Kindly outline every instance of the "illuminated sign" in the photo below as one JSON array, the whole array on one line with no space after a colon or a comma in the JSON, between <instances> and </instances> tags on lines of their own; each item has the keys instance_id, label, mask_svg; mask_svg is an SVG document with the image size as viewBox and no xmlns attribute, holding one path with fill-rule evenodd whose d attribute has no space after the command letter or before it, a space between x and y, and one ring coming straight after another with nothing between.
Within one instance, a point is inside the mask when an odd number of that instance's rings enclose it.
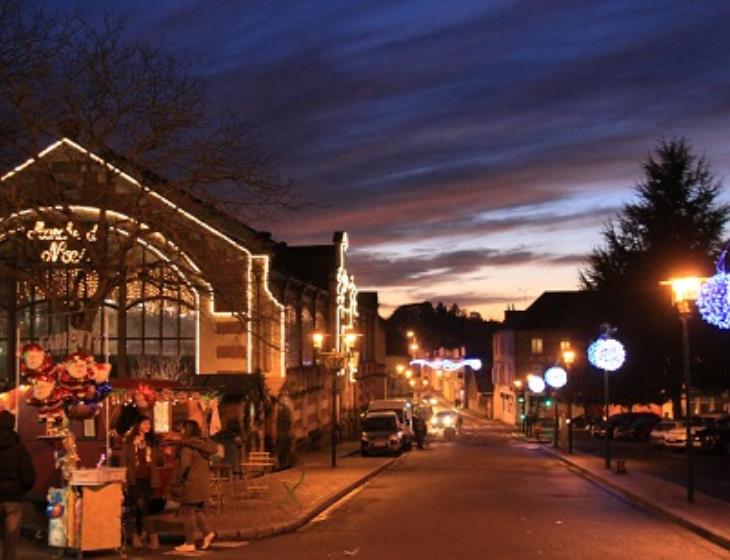
<instances>
[{"instance_id":1,"label":"illuminated sign","mask_svg":"<svg viewBox=\"0 0 730 560\"><path fill-rule=\"evenodd\" d=\"M46 227L45 221L36 221L33 228L26 233L27 240L49 242L48 248L40 252L40 257L43 262L49 263L78 264L84 259L86 252L85 248L74 248L69 244L82 239L82 235L70 220L64 228ZM87 242L96 242L98 226L96 223L83 237Z\"/></svg>"}]
</instances>

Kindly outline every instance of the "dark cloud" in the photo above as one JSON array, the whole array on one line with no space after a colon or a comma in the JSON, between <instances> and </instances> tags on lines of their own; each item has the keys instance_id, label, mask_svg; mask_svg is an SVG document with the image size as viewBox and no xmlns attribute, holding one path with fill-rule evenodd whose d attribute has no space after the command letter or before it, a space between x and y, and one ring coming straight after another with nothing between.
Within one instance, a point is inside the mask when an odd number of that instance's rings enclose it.
<instances>
[{"instance_id":1,"label":"dark cloud","mask_svg":"<svg viewBox=\"0 0 730 560\"><path fill-rule=\"evenodd\" d=\"M585 258L571 249L548 248L550 255L517 249L447 250L454 239L475 238L492 248L491 235L525 231L536 237L562 228L595 233L617 208L617 200L587 206L583 199L595 190L607 195L632 186L640 171L639 163L660 136L685 135L709 156L720 175L730 172L730 156L726 149L730 127L730 35L730 2L623 0L604 2L524 0L519 2L397 2L199 1L107 2L100 4L126 17L130 34L164 39L171 50L188 55L196 72L208 79L215 102L238 106L259 128L264 142L287 176L295 180L303 209L276 223L255 224L292 243L326 241L334 230L347 229L359 254L352 257L359 276L369 285L384 287L479 271L483 267L532 262L537 266L580 266ZM390 241L419 247L424 240L444 240L442 251L401 261L361 252Z\"/></svg>"}]
</instances>

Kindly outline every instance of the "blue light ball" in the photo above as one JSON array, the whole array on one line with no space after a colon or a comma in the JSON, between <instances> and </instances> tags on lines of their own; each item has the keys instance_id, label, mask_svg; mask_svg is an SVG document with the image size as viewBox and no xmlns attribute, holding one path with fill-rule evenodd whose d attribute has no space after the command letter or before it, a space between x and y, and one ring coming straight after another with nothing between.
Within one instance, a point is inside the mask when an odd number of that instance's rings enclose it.
<instances>
[{"instance_id":1,"label":"blue light ball","mask_svg":"<svg viewBox=\"0 0 730 560\"><path fill-rule=\"evenodd\" d=\"M721 329L730 329L730 302L728 298L728 285L730 278L725 272L719 272L707 280L701 287L697 300L697 304L700 314L705 321Z\"/></svg>"}]
</instances>

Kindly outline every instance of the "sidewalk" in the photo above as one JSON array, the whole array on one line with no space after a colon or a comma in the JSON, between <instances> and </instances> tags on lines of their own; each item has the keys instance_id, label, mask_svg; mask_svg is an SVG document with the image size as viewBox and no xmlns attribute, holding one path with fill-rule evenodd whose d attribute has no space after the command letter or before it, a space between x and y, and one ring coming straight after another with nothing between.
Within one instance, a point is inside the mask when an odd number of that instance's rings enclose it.
<instances>
[{"instance_id":1,"label":"sidewalk","mask_svg":"<svg viewBox=\"0 0 730 560\"><path fill-rule=\"evenodd\" d=\"M216 532L221 540L246 540L271 536L297 530L347 494L398 460L392 457L363 458L355 454L360 442L344 442L338 448L337 469L330 468L330 449L301 454L294 468L274 473L269 477L269 494L263 499L248 499L226 504L222 511L209 513L208 520L212 530ZM158 528L163 539L183 538L182 525L173 514L166 514L157 520Z\"/></svg>"},{"instance_id":2,"label":"sidewalk","mask_svg":"<svg viewBox=\"0 0 730 560\"><path fill-rule=\"evenodd\" d=\"M631 469L631 463L627 462L627 474L618 474L615 470L615 460L612 464L614 471L605 469L604 458L578 452L570 454L543 444L540 449L543 453L553 456L576 470L583 476L595 482L636 505L683 526L701 536L725 548L730 549L730 503L729 503L695 491L695 503L689 504L686 498L686 488ZM537 443L534 438L527 438L519 432L511 434L516 438Z\"/></svg>"}]
</instances>

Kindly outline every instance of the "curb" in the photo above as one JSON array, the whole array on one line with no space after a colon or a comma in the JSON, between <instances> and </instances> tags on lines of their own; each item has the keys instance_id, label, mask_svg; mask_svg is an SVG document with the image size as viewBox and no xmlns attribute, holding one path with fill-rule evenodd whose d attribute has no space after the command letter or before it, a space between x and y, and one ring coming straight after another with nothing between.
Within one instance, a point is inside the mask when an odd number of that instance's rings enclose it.
<instances>
[{"instance_id":1,"label":"curb","mask_svg":"<svg viewBox=\"0 0 730 560\"><path fill-rule=\"evenodd\" d=\"M699 536L730 551L730 538L716 532L679 514L673 512L630 491L609 479L575 463L563 455L548 448L540 447L540 451L559 460L574 469L580 476L601 487L620 498L626 499L633 504L664 519L675 523L693 532Z\"/></svg>"},{"instance_id":2,"label":"curb","mask_svg":"<svg viewBox=\"0 0 730 560\"><path fill-rule=\"evenodd\" d=\"M288 523L267 527L262 527L245 530L240 530L221 532L216 538L227 540L254 540L294 532L307 524L321 513L364 484L401 459L400 457L396 457L377 467L328 498L316 505L308 511Z\"/></svg>"}]
</instances>

